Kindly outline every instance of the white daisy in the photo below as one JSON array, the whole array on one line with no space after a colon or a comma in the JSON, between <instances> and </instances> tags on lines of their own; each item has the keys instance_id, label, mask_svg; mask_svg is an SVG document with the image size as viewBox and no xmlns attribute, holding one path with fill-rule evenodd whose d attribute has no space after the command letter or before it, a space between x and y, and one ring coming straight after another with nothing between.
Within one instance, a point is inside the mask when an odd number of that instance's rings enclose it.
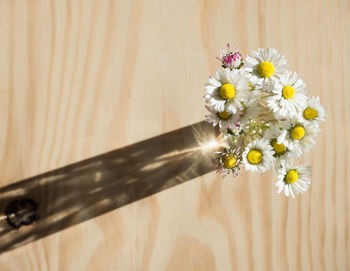
<instances>
[{"instance_id":1,"label":"white daisy","mask_svg":"<svg viewBox=\"0 0 350 271\"><path fill-rule=\"evenodd\" d=\"M243 127L250 121L250 120L255 118L258 117L261 111L261 107L259 105L259 99L254 98L256 99L251 99L247 104L243 104L243 110L241 110L237 113L240 115L240 119L239 122L242 128Z\"/></svg>"},{"instance_id":2,"label":"white daisy","mask_svg":"<svg viewBox=\"0 0 350 271\"><path fill-rule=\"evenodd\" d=\"M288 66L287 61L284 56L281 56L278 50L269 48L265 49L260 48L256 51L252 51L252 56L247 56L245 65L247 70L251 72L253 77L257 78L260 83L265 83L273 81L279 78L286 70Z\"/></svg>"},{"instance_id":3,"label":"white daisy","mask_svg":"<svg viewBox=\"0 0 350 271\"><path fill-rule=\"evenodd\" d=\"M243 163L246 169L246 170L255 171L259 173L262 173L271 168L274 162L273 151L271 146L266 139L257 139L248 144L245 149L242 156L243 158Z\"/></svg>"},{"instance_id":4,"label":"white daisy","mask_svg":"<svg viewBox=\"0 0 350 271\"><path fill-rule=\"evenodd\" d=\"M283 129L282 134L278 137L277 142L279 144L283 144L290 149L296 153L299 157L303 154L307 153L316 144L315 137L320 131L318 127L314 127L309 125L302 124L298 119L300 118L294 118L288 121L279 121L280 125Z\"/></svg>"},{"instance_id":5,"label":"white daisy","mask_svg":"<svg viewBox=\"0 0 350 271\"><path fill-rule=\"evenodd\" d=\"M305 89L305 85L303 81L298 78L297 74L287 71L281 76L279 80L272 83L273 86L272 91L272 95L266 99L267 105L275 114L276 118L283 118L296 116L305 106L308 97Z\"/></svg>"},{"instance_id":6,"label":"white daisy","mask_svg":"<svg viewBox=\"0 0 350 271\"><path fill-rule=\"evenodd\" d=\"M236 113L237 109L242 109L242 103L247 103L249 96L249 82L244 71L235 69L231 71L230 69L223 69L217 71L215 75L209 78L209 82L207 83L205 88L207 93L205 96L207 103L218 112L226 111L230 113Z\"/></svg>"},{"instance_id":7,"label":"white daisy","mask_svg":"<svg viewBox=\"0 0 350 271\"><path fill-rule=\"evenodd\" d=\"M275 184L278 188L278 194L283 190L286 197L290 195L294 198L298 194L305 192L308 188L311 183L310 174L311 176L311 167L308 165L304 165L304 164L293 167L291 163L284 161L281 168L278 171L278 182Z\"/></svg>"},{"instance_id":8,"label":"white daisy","mask_svg":"<svg viewBox=\"0 0 350 271\"><path fill-rule=\"evenodd\" d=\"M278 137L280 136L282 132L277 123L273 123L275 124L270 124L270 128L268 128L265 132L264 137L270 144L273 149L274 155L276 159L276 168L280 167L282 161L287 160L289 160L296 156L296 153L282 143L279 144L277 141Z\"/></svg>"},{"instance_id":9,"label":"white daisy","mask_svg":"<svg viewBox=\"0 0 350 271\"><path fill-rule=\"evenodd\" d=\"M255 97L260 96L261 92L263 89L263 85L262 81L257 78L258 77L253 76L251 72L249 72L249 69L245 69L247 77L248 77L249 81L249 88L250 86L249 92L251 95L251 97Z\"/></svg>"},{"instance_id":10,"label":"white daisy","mask_svg":"<svg viewBox=\"0 0 350 271\"><path fill-rule=\"evenodd\" d=\"M238 121L235 126L236 127L230 128L229 128L224 132L226 132L225 134L229 137L227 138L232 138L232 135L237 136L239 136L240 132L241 132L243 127L241 125L239 121ZM222 131L224 131L223 129Z\"/></svg>"},{"instance_id":11,"label":"white daisy","mask_svg":"<svg viewBox=\"0 0 350 271\"><path fill-rule=\"evenodd\" d=\"M322 121L324 121L327 115L326 116L326 111L325 109L320 103L319 97L311 97L311 98L307 100L307 102L302 111L302 114L300 114L300 120L303 124L307 125L318 126L318 124Z\"/></svg>"},{"instance_id":12,"label":"white daisy","mask_svg":"<svg viewBox=\"0 0 350 271\"><path fill-rule=\"evenodd\" d=\"M219 112L214 109L209 107L210 106L206 106L207 110L211 113L207 115L206 116L207 122L212 124L214 128L217 124L219 126L220 130L225 130L230 129L234 130L237 126L239 126L238 122L239 118L239 114L234 114L226 112L228 111Z\"/></svg>"},{"instance_id":13,"label":"white daisy","mask_svg":"<svg viewBox=\"0 0 350 271\"><path fill-rule=\"evenodd\" d=\"M240 167L242 159L242 154L239 148L235 149L232 149L226 148L221 152L217 152L218 156L217 163L217 173L219 173L223 175L224 178L227 175L232 171L233 177L237 176L240 169Z\"/></svg>"}]
</instances>

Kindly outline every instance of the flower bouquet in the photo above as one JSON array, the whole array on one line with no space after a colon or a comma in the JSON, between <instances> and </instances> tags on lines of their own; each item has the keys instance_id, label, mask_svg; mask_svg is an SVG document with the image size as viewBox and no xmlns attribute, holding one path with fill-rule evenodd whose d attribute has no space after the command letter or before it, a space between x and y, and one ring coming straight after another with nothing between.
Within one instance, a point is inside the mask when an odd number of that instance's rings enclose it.
<instances>
[{"instance_id":1,"label":"flower bouquet","mask_svg":"<svg viewBox=\"0 0 350 271\"><path fill-rule=\"evenodd\" d=\"M278 180L276 184L279 193L283 190L285 195L294 197L298 194L306 191L311 183L311 167L305 164L293 165L293 158L300 158L315 145L315 137L320 132L319 123L325 120L326 114L325 109L320 103L319 97L309 97L304 83L295 72L289 71L286 58L275 49L259 49L246 58L244 63L241 55L237 49L233 52L227 44L227 51L223 50L218 58L221 62L222 68L216 71L215 75L210 77L205 87L206 93L205 97L206 107L209 112L206 116L207 121L214 126L218 126L225 139L227 146L219 152L217 162L218 172L225 176L231 172L235 177L243 166L246 170L263 173L274 166L277 172Z\"/></svg>"}]
</instances>

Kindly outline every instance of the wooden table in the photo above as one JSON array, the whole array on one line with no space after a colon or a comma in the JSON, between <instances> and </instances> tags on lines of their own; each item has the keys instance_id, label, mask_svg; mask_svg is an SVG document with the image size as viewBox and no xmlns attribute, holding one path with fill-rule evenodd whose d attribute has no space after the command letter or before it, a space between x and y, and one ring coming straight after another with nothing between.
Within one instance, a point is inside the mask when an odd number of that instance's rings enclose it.
<instances>
[{"instance_id":1,"label":"wooden table","mask_svg":"<svg viewBox=\"0 0 350 271\"><path fill-rule=\"evenodd\" d=\"M285 270L350 270L349 135L350 100L349 96L350 26L350 1L286 1L258 0L240 1L178 0L116 1L2 0L0 4L0 206L1 214L9 201L21 197L32 197L40 203L40 221L16 231L9 229L4 216L0 215L0 270ZM217 136L216 132L203 122L206 111L203 104L204 86L208 77L220 66L215 57L228 41L245 55L259 47L273 47L279 49L288 59L291 69L297 71L307 84L310 94L320 96L329 116L323 125L316 148L304 158L312 164L313 184L307 192L293 200L276 193L276 174L272 172L262 175L244 173L241 177L222 179L213 172L211 152L205 145Z\"/></svg>"}]
</instances>

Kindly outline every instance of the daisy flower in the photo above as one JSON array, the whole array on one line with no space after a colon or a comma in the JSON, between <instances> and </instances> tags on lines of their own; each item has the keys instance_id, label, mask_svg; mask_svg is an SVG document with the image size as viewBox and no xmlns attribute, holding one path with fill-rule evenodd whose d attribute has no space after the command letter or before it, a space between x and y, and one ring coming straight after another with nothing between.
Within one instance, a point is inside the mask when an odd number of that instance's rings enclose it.
<instances>
[{"instance_id":1,"label":"daisy flower","mask_svg":"<svg viewBox=\"0 0 350 271\"><path fill-rule=\"evenodd\" d=\"M318 127L314 127L310 125L306 125L301 123L298 118L294 118L287 121L280 121L280 124L283 130L280 136L278 137L277 142L279 144L283 144L287 147L294 151L299 157L304 154L311 150L316 143L315 138L320 131Z\"/></svg>"},{"instance_id":2,"label":"daisy flower","mask_svg":"<svg viewBox=\"0 0 350 271\"><path fill-rule=\"evenodd\" d=\"M229 129L235 130L236 127L240 125L238 123L239 119L239 115L235 114L229 113L226 111L219 112L214 109L213 109L208 106L206 106L207 110L211 113L207 115L206 114L207 122L212 124L213 126L214 127L218 125L220 129L220 130L224 130Z\"/></svg>"},{"instance_id":3,"label":"daisy flower","mask_svg":"<svg viewBox=\"0 0 350 271\"><path fill-rule=\"evenodd\" d=\"M280 136L282 132L279 127L280 126L276 123L272 124L270 124L270 128L265 131L264 138L269 141L270 144L273 149L274 155L276 159L276 168L280 167L281 163L285 160L289 160L296 156L296 153L292 151L288 148L282 143L279 144L277 141L278 137Z\"/></svg>"},{"instance_id":4,"label":"daisy flower","mask_svg":"<svg viewBox=\"0 0 350 271\"><path fill-rule=\"evenodd\" d=\"M280 118L291 117L295 116L305 107L307 100L307 95L304 82L298 78L297 74L289 71L283 74L278 81L272 83L273 86L272 91L272 95L266 99L267 105L275 114L276 118Z\"/></svg>"},{"instance_id":5,"label":"daisy flower","mask_svg":"<svg viewBox=\"0 0 350 271\"><path fill-rule=\"evenodd\" d=\"M209 82L207 83L205 88L207 94L203 97L205 97L208 104L217 111L220 112L226 111L229 113L236 113L238 109L242 109L242 103L247 103L249 96L249 90L248 79L245 74L244 70L235 70L223 69L217 71L215 75L209 78Z\"/></svg>"},{"instance_id":6,"label":"daisy flower","mask_svg":"<svg viewBox=\"0 0 350 271\"><path fill-rule=\"evenodd\" d=\"M234 149L230 149L226 148L221 152L216 152L219 156L217 160L217 166L218 164L217 172L221 174L225 177L227 175L231 172L232 172L233 176L237 176L240 169L240 167L242 159L242 155L239 148Z\"/></svg>"},{"instance_id":7,"label":"daisy flower","mask_svg":"<svg viewBox=\"0 0 350 271\"><path fill-rule=\"evenodd\" d=\"M260 47L257 51L253 51L252 56L247 56L245 65L248 71L256 78L257 78L260 83L264 83L271 82L275 80L280 78L280 77L286 70L288 66L287 61L284 56L281 56L278 50L269 48L265 50Z\"/></svg>"},{"instance_id":8,"label":"daisy flower","mask_svg":"<svg viewBox=\"0 0 350 271\"><path fill-rule=\"evenodd\" d=\"M293 167L290 162L283 161L281 168L278 171L278 182L275 184L278 188L278 194L283 190L286 197L290 195L294 198L298 194L305 192L308 188L311 183L310 174L311 176L311 167L308 165L304 165L304 164Z\"/></svg>"},{"instance_id":9,"label":"daisy flower","mask_svg":"<svg viewBox=\"0 0 350 271\"><path fill-rule=\"evenodd\" d=\"M240 133L241 133L244 127L241 125L240 118L239 114L235 114L239 117L237 117L237 122L236 122L234 127L229 128L225 129L227 130L223 129L220 131L224 134L226 141L227 139L230 146L230 144L229 139L233 139L232 138L236 139L240 137Z\"/></svg>"},{"instance_id":10,"label":"daisy flower","mask_svg":"<svg viewBox=\"0 0 350 271\"><path fill-rule=\"evenodd\" d=\"M226 53L224 49L221 49L221 53L219 57L216 58L221 61L223 69L224 68L228 68L232 70L233 69L238 69L242 67L243 65L243 60L241 55L238 50L238 49L233 50L235 51L231 51L229 44L227 44L227 51Z\"/></svg>"},{"instance_id":11,"label":"daisy flower","mask_svg":"<svg viewBox=\"0 0 350 271\"><path fill-rule=\"evenodd\" d=\"M240 124L243 128L246 124L248 124L250 120L255 118L258 117L261 111L261 109L259 105L259 99L251 99L247 104L243 104L243 109L238 112L240 115Z\"/></svg>"},{"instance_id":12,"label":"daisy flower","mask_svg":"<svg viewBox=\"0 0 350 271\"><path fill-rule=\"evenodd\" d=\"M243 127L241 125L239 121L236 124L236 126L232 128L228 128L225 132L227 132L224 134L229 135L239 136L240 132L241 132Z\"/></svg>"},{"instance_id":13,"label":"daisy flower","mask_svg":"<svg viewBox=\"0 0 350 271\"><path fill-rule=\"evenodd\" d=\"M273 158L274 153L270 144L266 139L257 139L248 144L245 149L242 156L243 158L243 163L246 169L246 170L255 171L259 173L263 173L271 168L274 162L274 156Z\"/></svg>"},{"instance_id":14,"label":"daisy flower","mask_svg":"<svg viewBox=\"0 0 350 271\"><path fill-rule=\"evenodd\" d=\"M251 98L254 98L260 96L261 92L263 89L263 85L261 81L257 78L253 76L252 75L246 68L246 74L249 80L249 92L251 96Z\"/></svg>"},{"instance_id":15,"label":"daisy flower","mask_svg":"<svg viewBox=\"0 0 350 271\"><path fill-rule=\"evenodd\" d=\"M318 124L322 121L324 121L327 115L326 116L325 108L320 104L319 97L311 97L311 98L307 100L307 102L303 108L300 120L303 124L307 125L318 126Z\"/></svg>"}]
</instances>

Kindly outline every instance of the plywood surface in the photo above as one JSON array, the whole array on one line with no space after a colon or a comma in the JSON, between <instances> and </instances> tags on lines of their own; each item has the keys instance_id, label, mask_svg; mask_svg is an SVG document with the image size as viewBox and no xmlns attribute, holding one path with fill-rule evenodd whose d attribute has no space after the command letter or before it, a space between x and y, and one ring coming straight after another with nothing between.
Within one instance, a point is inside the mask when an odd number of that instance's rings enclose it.
<instances>
[{"instance_id":1,"label":"plywood surface","mask_svg":"<svg viewBox=\"0 0 350 271\"><path fill-rule=\"evenodd\" d=\"M44 215L36 225L21 229L17 233L8 230L4 217L0 216L0 270L280 270L350 270L350 216L349 153L350 143L348 139L350 110L349 85L350 1L259 1L153 0L117 1L1 0L0 8L0 210L11 199L24 195L36 197L40 202ZM213 172L203 145L216 135L202 121L206 112L203 103L204 85L209 75L219 67L215 57L228 41L245 55L259 47L276 47L286 56L292 69L297 71L306 83L311 94L320 96L329 116L324 124L316 147L306 158L312 164L313 182L309 191L293 200L276 193L274 172L262 175L245 173L236 179L227 178L223 180Z\"/></svg>"}]
</instances>

